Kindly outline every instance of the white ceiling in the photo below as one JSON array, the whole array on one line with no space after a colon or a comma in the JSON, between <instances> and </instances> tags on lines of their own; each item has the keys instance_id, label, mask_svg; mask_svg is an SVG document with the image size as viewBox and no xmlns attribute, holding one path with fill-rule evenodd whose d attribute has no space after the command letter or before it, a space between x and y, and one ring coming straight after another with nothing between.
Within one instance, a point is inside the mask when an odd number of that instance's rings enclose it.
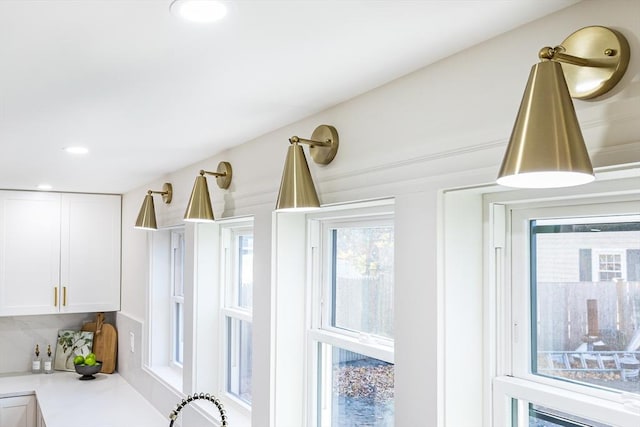
<instances>
[{"instance_id":1,"label":"white ceiling","mask_svg":"<svg viewBox=\"0 0 640 427\"><path fill-rule=\"evenodd\" d=\"M227 18L215 24L198 24L182 21L169 12L170 0L0 0L0 178L0 188L35 189L38 183L49 182L58 191L104 192L123 193L171 172L327 108L443 58L576 2L572 0L455 1L351 0L233 1ZM84 157L72 157L61 149L71 145L86 145L91 151Z\"/></svg>"}]
</instances>

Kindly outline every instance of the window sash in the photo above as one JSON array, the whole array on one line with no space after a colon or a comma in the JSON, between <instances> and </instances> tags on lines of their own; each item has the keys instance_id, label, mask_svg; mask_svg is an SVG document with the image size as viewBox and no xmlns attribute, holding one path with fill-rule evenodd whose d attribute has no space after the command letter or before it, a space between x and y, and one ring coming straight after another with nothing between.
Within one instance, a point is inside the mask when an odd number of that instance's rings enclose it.
<instances>
[{"instance_id":1,"label":"window sash","mask_svg":"<svg viewBox=\"0 0 640 427\"><path fill-rule=\"evenodd\" d=\"M393 344L390 345L378 343L370 340L356 338L343 333L324 330L322 329L313 329L308 332L308 336L310 340L317 342L325 343L330 345L378 359L390 363L394 363L394 349Z\"/></svg>"},{"instance_id":2,"label":"window sash","mask_svg":"<svg viewBox=\"0 0 640 427\"><path fill-rule=\"evenodd\" d=\"M512 423L513 410L512 399L518 400L558 410L579 417L615 426L628 426L637 425L638 419L638 414L626 409L624 398L613 401L582 393L580 391L568 390L558 387L553 384L547 384L509 376L501 376L493 379L492 386L494 397L492 401L493 425L498 426L506 426L521 427ZM628 403L633 403L631 397Z\"/></svg>"},{"instance_id":3,"label":"window sash","mask_svg":"<svg viewBox=\"0 0 640 427\"><path fill-rule=\"evenodd\" d=\"M245 403L251 405L252 349L251 344L246 345L247 334L250 339L252 332L252 323L236 318L226 316L225 319L227 343L226 348L226 392Z\"/></svg>"},{"instance_id":4,"label":"window sash","mask_svg":"<svg viewBox=\"0 0 640 427\"><path fill-rule=\"evenodd\" d=\"M220 229L221 259L221 292L220 323L222 330L221 362L219 379L221 389L225 391L227 396L242 407L250 411L251 399L251 366L244 366L252 360L250 341L247 349L241 336L242 332L251 334L252 320L252 282L253 268L252 257L247 260L252 262L250 268L242 263L246 260L241 253L245 239L253 239L253 227L251 221L232 221L228 223L221 223ZM248 294L243 291L241 281L247 273L251 279L248 285ZM249 384L244 383L248 380L245 375L249 375ZM251 240L251 253L254 246Z\"/></svg>"},{"instance_id":5,"label":"window sash","mask_svg":"<svg viewBox=\"0 0 640 427\"><path fill-rule=\"evenodd\" d=\"M393 423L393 408L390 413L388 407L380 401L389 401L384 389L388 387L388 378L382 376L379 381L369 379L356 389L351 389L348 383L357 381L357 376L363 376L362 369L364 365L348 367L349 361L334 360L336 349L339 354L347 356L349 360L358 360L358 356L364 356L369 359L378 359L372 356L363 354L343 347L322 342L315 342L314 357L317 368L315 381L318 385L313 404L317 415L315 424L319 427L331 427L335 421L333 411L338 410L337 418L341 416L340 412L345 411L349 415L362 416L362 409L353 410L352 404L363 398L374 411L368 418L360 421L369 424L375 417L377 426L379 422L388 425ZM383 361L377 360L383 363L375 363L375 367L367 364L371 369L387 371L387 366ZM347 373L338 374L338 379L335 372L336 364L339 371L354 369ZM391 397L391 405L394 406L395 401ZM351 359L354 355L357 359Z\"/></svg>"},{"instance_id":6,"label":"window sash","mask_svg":"<svg viewBox=\"0 0 640 427\"><path fill-rule=\"evenodd\" d=\"M170 304L169 311L171 318L171 327L169 345L169 362L170 366L176 369L181 370L183 366L184 354L184 253L185 249L184 244L184 229L171 230L170 244L171 246L170 269L171 295L169 299Z\"/></svg>"},{"instance_id":7,"label":"window sash","mask_svg":"<svg viewBox=\"0 0 640 427\"><path fill-rule=\"evenodd\" d=\"M307 365L309 390L308 395L308 423L313 426L324 426L331 422L330 410L325 403L331 402L333 392L327 381L331 382L331 369L327 365L330 361L325 353L327 348L338 348L389 363L394 364L394 339L332 326L333 276L332 258L329 251L332 246L331 230L340 228L394 227L393 214L387 204L370 208L350 210L345 212L331 211L308 215L309 266L308 280L310 284L309 309L309 325L307 333L308 358Z\"/></svg>"},{"instance_id":8,"label":"window sash","mask_svg":"<svg viewBox=\"0 0 640 427\"><path fill-rule=\"evenodd\" d=\"M332 252L334 235L333 230L344 228L375 228L394 227L393 216L389 214L383 215L378 214L357 218L352 218L341 220L324 220L319 222L320 228L315 232L320 234L319 241L321 242L318 254L324 267L320 278L321 308L319 323L315 323L313 326L330 332L361 340L369 340L373 342L391 347L393 346L393 338L372 334L365 331L353 330L334 326L334 313L335 303L334 294L335 290L333 257Z\"/></svg>"},{"instance_id":9,"label":"window sash","mask_svg":"<svg viewBox=\"0 0 640 427\"><path fill-rule=\"evenodd\" d=\"M511 261L505 264L507 268L506 277L510 277L511 285L505 287L507 294L511 294L512 308L506 311L510 332L505 335L505 344L510 351L510 368L505 369L507 374L538 384L542 384L572 392L610 401L620 401L620 392L583 383L576 383L532 373L533 355L532 335L536 330L532 325L531 311L535 306L531 299L531 272L529 266L529 253L531 245L529 229L531 220L535 220L540 224L545 224L545 218L586 218L584 223L589 222L588 217L599 218L616 215L623 216L634 214L638 206L637 202L604 203L549 207L509 207L511 212L509 225L512 237L505 253L511 253Z\"/></svg>"},{"instance_id":10,"label":"window sash","mask_svg":"<svg viewBox=\"0 0 640 427\"><path fill-rule=\"evenodd\" d=\"M240 243L243 239L249 238L253 239L253 227L244 225L246 226L229 226L222 229L223 260L224 272L224 288L223 307L240 309L250 312L252 309L252 290L243 291L242 277L246 274L252 274L252 269L245 268L243 264L244 257L239 253L242 247ZM250 301L242 303L243 296ZM248 286L251 287L253 280Z\"/></svg>"},{"instance_id":11,"label":"window sash","mask_svg":"<svg viewBox=\"0 0 640 427\"><path fill-rule=\"evenodd\" d=\"M172 318L171 347L170 362L173 366L181 369L184 361L184 302L183 298L173 297L171 311Z\"/></svg>"}]
</instances>

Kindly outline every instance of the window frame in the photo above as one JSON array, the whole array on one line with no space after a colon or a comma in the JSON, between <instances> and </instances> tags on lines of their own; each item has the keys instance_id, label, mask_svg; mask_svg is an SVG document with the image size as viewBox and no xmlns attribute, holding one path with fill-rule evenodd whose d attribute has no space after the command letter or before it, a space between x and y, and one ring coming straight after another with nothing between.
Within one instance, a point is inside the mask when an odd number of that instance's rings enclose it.
<instances>
[{"instance_id":1,"label":"window frame","mask_svg":"<svg viewBox=\"0 0 640 427\"><path fill-rule=\"evenodd\" d=\"M149 263L149 278L147 293L146 327L144 328L143 369L161 382L177 392L182 393L184 380L184 371L183 366L175 361L175 338L176 331L174 303L178 298L174 298L174 267L173 234L177 232L182 235L183 291L184 293L184 284L186 241L186 226L175 226L160 229L148 235ZM182 337L184 342L186 329L183 321ZM182 299L183 315L185 304L183 295ZM183 356L185 350L183 346Z\"/></svg>"},{"instance_id":2,"label":"window frame","mask_svg":"<svg viewBox=\"0 0 640 427\"><path fill-rule=\"evenodd\" d=\"M504 246L494 245L495 257L489 264L494 266L489 275L495 282L498 298L512 303L496 308L498 317L496 340L498 370L492 381L493 389L492 404L493 420L496 425L507 425L511 406L506 397L523 400L571 413L577 416L624 426L631 420L638 420L639 416L630 413L624 409L625 393L586 384L574 383L532 373L531 362L532 335L530 288L529 252L530 248L530 221L534 219L587 217L591 216L632 215L639 211L637 198L625 196L603 196L599 198L581 198L565 201L552 200L533 202L520 202L507 204L489 203L493 218L491 233L494 241L502 241ZM506 232L505 240L494 235ZM517 282L526 283L526 286L516 286ZM632 401L640 398L630 397Z\"/></svg>"},{"instance_id":3,"label":"window frame","mask_svg":"<svg viewBox=\"0 0 640 427\"><path fill-rule=\"evenodd\" d=\"M357 353L395 365L394 348L394 340L386 338L335 327L331 325L331 311L333 287L332 280L333 271L332 257L329 253L331 246L331 230L343 226L392 226L395 232L393 202L386 200L376 204L369 204L359 207L351 205L347 208L336 208L321 212L307 215L308 264L307 273L307 336L306 340L307 352L307 425L319 427L327 425L330 420L330 405L321 408L320 399L326 402L331 400L331 390L322 387L320 382L331 381L330 369L330 346ZM319 378L321 372L323 379Z\"/></svg>"},{"instance_id":4,"label":"window frame","mask_svg":"<svg viewBox=\"0 0 640 427\"><path fill-rule=\"evenodd\" d=\"M326 256L324 267L322 274L321 305L320 320L311 326L330 334L352 338L367 345L376 344L383 348L393 348L394 340L386 337L380 336L333 326L331 321L333 314L332 309L334 293L333 279L334 269L331 256ZM331 231L340 228L345 228L352 227L356 225L362 228L369 228L394 226L392 217L386 215L384 216L377 216L367 217L361 220L355 219L322 221L320 224L321 229L322 247L329 251L333 244L332 240Z\"/></svg>"},{"instance_id":5,"label":"window frame","mask_svg":"<svg viewBox=\"0 0 640 427\"><path fill-rule=\"evenodd\" d=\"M239 284L240 276L238 268L240 261L233 249L238 249L237 239L242 236L254 236L254 220L245 218L241 220L219 221L220 243L220 318L219 323L221 331L220 335L221 341L219 377L219 389L231 400L249 413L251 409L251 403L228 389L236 379L229 367L234 361L238 367L239 361L240 332L231 326L235 321L247 323L252 326L253 316L252 307L241 307L237 301L241 284ZM229 360L234 357L235 361Z\"/></svg>"},{"instance_id":6,"label":"window frame","mask_svg":"<svg viewBox=\"0 0 640 427\"><path fill-rule=\"evenodd\" d=\"M169 299L170 307L169 311L171 316L171 334L169 350L169 363L170 367L182 373L184 362L184 336L185 332L184 323L184 271L185 249L185 232L184 228L174 228L169 230L170 234L171 255L170 270L171 277L170 282L171 295ZM176 250L181 249L181 262L182 266L181 279L181 295L176 289ZM178 331L178 308L182 311L181 331ZM175 355L179 353L182 353L181 360L176 360L180 358ZM182 348L179 347L181 343Z\"/></svg>"}]
</instances>

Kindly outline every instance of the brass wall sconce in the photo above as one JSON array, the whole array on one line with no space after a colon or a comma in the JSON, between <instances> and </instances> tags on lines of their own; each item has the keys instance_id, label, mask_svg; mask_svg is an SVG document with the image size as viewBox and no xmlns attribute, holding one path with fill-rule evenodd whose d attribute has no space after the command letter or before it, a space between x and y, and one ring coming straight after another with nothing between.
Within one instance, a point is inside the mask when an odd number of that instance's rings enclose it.
<instances>
[{"instance_id":1,"label":"brass wall sconce","mask_svg":"<svg viewBox=\"0 0 640 427\"><path fill-rule=\"evenodd\" d=\"M539 51L540 63L533 65L497 181L500 185L523 188L541 188L564 187L588 183L595 179L593 170L571 98L590 99L606 93L618 83L626 71L629 61L629 45L625 37L617 31L601 26L589 26L570 34L557 48L545 47Z\"/></svg>"},{"instance_id":2,"label":"brass wall sconce","mask_svg":"<svg viewBox=\"0 0 640 427\"><path fill-rule=\"evenodd\" d=\"M143 202L134 227L139 229L152 230L157 230L157 226L153 194L161 194L165 204L171 203L173 191L171 183L164 183L162 191L158 191L148 190Z\"/></svg>"},{"instance_id":3,"label":"brass wall sconce","mask_svg":"<svg viewBox=\"0 0 640 427\"><path fill-rule=\"evenodd\" d=\"M184 216L184 220L188 222L214 222L214 216L206 178L205 174L216 176L216 182L219 188L224 189L229 188L232 177L232 172L231 163L223 161L219 163L216 172L200 170L199 175L196 179L194 185Z\"/></svg>"},{"instance_id":4,"label":"brass wall sconce","mask_svg":"<svg viewBox=\"0 0 640 427\"><path fill-rule=\"evenodd\" d=\"M290 144L287 154L276 207L276 211L293 211L308 210L319 208L320 204L301 143L310 145L310 155L316 163L325 165L330 163L334 158L338 150L339 142L337 130L333 126L325 125L320 125L314 131L310 139L305 139L294 136L289 139Z\"/></svg>"}]
</instances>

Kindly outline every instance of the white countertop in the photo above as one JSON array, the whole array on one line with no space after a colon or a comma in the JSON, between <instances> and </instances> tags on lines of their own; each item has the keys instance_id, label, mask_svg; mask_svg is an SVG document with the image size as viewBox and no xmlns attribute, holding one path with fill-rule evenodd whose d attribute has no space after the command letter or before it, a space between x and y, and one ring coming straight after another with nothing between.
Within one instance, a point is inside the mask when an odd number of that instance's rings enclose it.
<instances>
[{"instance_id":1,"label":"white countertop","mask_svg":"<svg viewBox=\"0 0 640 427\"><path fill-rule=\"evenodd\" d=\"M77 372L56 372L52 374L29 374L0 377L0 398L23 395L35 394L47 427L126 427L130 426L143 427L169 426L169 418L158 411L118 374L97 374L94 380L80 381Z\"/></svg>"}]
</instances>

